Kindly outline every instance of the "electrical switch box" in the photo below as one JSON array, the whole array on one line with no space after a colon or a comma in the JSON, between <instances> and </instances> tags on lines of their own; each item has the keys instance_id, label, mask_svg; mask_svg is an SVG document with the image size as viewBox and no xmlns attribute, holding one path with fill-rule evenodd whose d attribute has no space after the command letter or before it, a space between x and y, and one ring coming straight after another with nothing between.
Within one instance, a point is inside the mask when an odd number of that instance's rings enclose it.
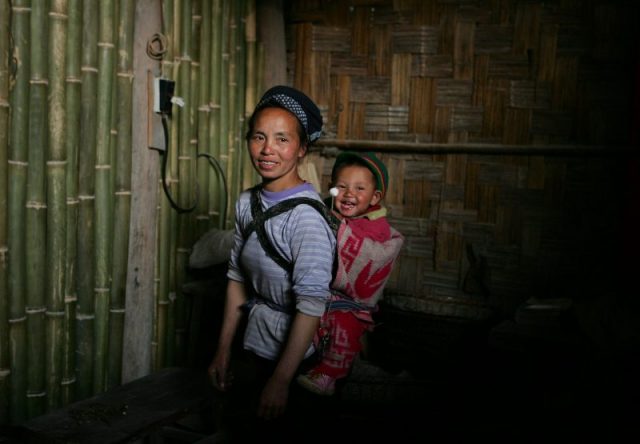
<instances>
[{"instance_id":1,"label":"electrical switch box","mask_svg":"<svg viewBox=\"0 0 640 444\"><path fill-rule=\"evenodd\" d=\"M172 101L175 88L175 82L173 81L156 77L154 80L154 97L153 108L154 112L160 114L171 115Z\"/></svg>"}]
</instances>

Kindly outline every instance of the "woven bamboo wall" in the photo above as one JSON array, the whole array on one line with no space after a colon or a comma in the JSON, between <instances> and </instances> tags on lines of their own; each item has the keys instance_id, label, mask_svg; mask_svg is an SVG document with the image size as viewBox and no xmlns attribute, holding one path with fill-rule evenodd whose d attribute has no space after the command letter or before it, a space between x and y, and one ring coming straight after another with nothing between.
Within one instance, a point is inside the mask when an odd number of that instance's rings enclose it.
<instances>
[{"instance_id":1,"label":"woven bamboo wall","mask_svg":"<svg viewBox=\"0 0 640 444\"><path fill-rule=\"evenodd\" d=\"M524 145L556 145L598 144L612 147L629 142L635 42L636 7L633 2L577 1L370 0L334 1L295 0L290 2L287 19L288 71L290 83L302 89L316 100L324 114L326 138L457 144ZM437 154L423 154L391 149L381 154L392 176L386 204L391 210L392 222L407 238L395 275L387 288L386 300L399 307L416 311L471 317L485 316L487 304L508 313L528 296L556 296L570 288L592 287L594 272L609 273L595 264L609 261L616 251L616 216L624 204L620 192L626 159L620 155L584 156L537 155ZM326 191L332 162L331 149L311 154Z\"/></svg>"}]
</instances>

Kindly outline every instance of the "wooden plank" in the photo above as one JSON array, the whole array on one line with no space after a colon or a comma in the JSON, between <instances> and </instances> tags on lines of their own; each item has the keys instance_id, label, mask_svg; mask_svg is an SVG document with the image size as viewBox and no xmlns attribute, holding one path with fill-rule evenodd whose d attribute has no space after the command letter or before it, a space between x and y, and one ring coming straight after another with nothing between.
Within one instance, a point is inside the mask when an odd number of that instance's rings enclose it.
<instances>
[{"instance_id":1,"label":"wooden plank","mask_svg":"<svg viewBox=\"0 0 640 444\"><path fill-rule=\"evenodd\" d=\"M149 148L148 132L161 134L162 130L158 116L152 112L153 96L149 95L152 78L160 75L160 64L147 56L146 37L161 32L160 0L141 0L136 3L134 31L134 54L133 71L132 154L131 207L136 210L131 212L126 293L124 331L122 381L126 382L147 375L151 371L154 303L156 240L156 224L148 221L156 221L159 170L157 153Z\"/></svg>"},{"instance_id":2,"label":"wooden plank","mask_svg":"<svg viewBox=\"0 0 640 444\"><path fill-rule=\"evenodd\" d=\"M189 413L199 411L211 403L215 394L206 371L181 368L167 368L158 372L114 388L102 394L75 403L67 407L25 422L14 432L24 437L27 443L49 443L108 444L130 442L135 439L147 436L162 426L171 424Z\"/></svg>"},{"instance_id":3,"label":"wooden plank","mask_svg":"<svg viewBox=\"0 0 640 444\"><path fill-rule=\"evenodd\" d=\"M539 46L537 78L539 81L550 82L553 80L555 67L556 55L557 34L558 28L558 24L544 24L541 29Z\"/></svg>"},{"instance_id":4,"label":"wooden plank","mask_svg":"<svg viewBox=\"0 0 640 444\"><path fill-rule=\"evenodd\" d=\"M440 28L436 26L395 26L392 32L392 50L395 54L403 52L407 53L428 54L437 54L440 35Z\"/></svg>"},{"instance_id":5,"label":"wooden plank","mask_svg":"<svg viewBox=\"0 0 640 444\"><path fill-rule=\"evenodd\" d=\"M264 64L262 75L263 85L265 89L275 85L286 83L287 76L286 71L286 50L284 26L283 5L283 0L265 0L256 2L256 14L259 18L258 35L258 40L264 49L264 53L268 55L268 62ZM160 5L156 9L160 11Z\"/></svg>"},{"instance_id":6,"label":"wooden plank","mask_svg":"<svg viewBox=\"0 0 640 444\"><path fill-rule=\"evenodd\" d=\"M476 28L474 42L474 51L476 55L483 54L507 54L511 53L514 29L513 26L487 25L478 25Z\"/></svg>"},{"instance_id":7,"label":"wooden plank","mask_svg":"<svg viewBox=\"0 0 640 444\"><path fill-rule=\"evenodd\" d=\"M551 105L551 84L543 82L524 80L514 80L510 82L509 99L509 106L516 108L543 109L548 109Z\"/></svg>"},{"instance_id":8,"label":"wooden plank","mask_svg":"<svg viewBox=\"0 0 640 444\"><path fill-rule=\"evenodd\" d=\"M408 54L394 54L392 58L391 77L391 105L408 105L410 101L411 83L410 77L411 75L412 56Z\"/></svg>"},{"instance_id":9,"label":"wooden plank","mask_svg":"<svg viewBox=\"0 0 640 444\"><path fill-rule=\"evenodd\" d=\"M454 50L453 52L454 78L461 80L468 80L472 79L473 73L474 41L475 22L457 21L454 30Z\"/></svg>"},{"instance_id":10,"label":"wooden plank","mask_svg":"<svg viewBox=\"0 0 640 444\"><path fill-rule=\"evenodd\" d=\"M391 76L392 72L391 63L392 56L391 49L391 25L377 25L371 36L370 49L367 55L369 59L368 67L369 75L376 77L386 77Z\"/></svg>"},{"instance_id":11,"label":"wooden plank","mask_svg":"<svg viewBox=\"0 0 640 444\"><path fill-rule=\"evenodd\" d=\"M371 13L371 7L354 7L351 15L352 17L352 33L351 38L344 39L351 44L351 52L355 55L369 55L369 42L372 34L370 26Z\"/></svg>"},{"instance_id":12,"label":"wooden plank","mask_svg":"<svg viewBox=\"0 0 640 444\"><path fill-rule=\"evenodd\" d=\"M482 130L482 126L484 111L482 107L460 106L453 108L452 113L451 130L455 132L458 131L466 131L479 132Z\"/></svg>"},{"instance_id":13,"label":"wooden plank","mask_svg":"<svg viewBox=\"0 0 640 444\"><path fill-rule=\"evenodd\" d=\"M313 26L311 39L311 51L319 51L338 52L351 53L352 47L352 36L351 31L347 28L323 26Z\"/></svg>"},{"instance_id":14,"label":"wooden plank","mask_svg":"<svg viewBox=\"0 0 640 444\"><path fill-rule=\"evenodd\" d=\"M435 104L435 80L428 78L413 78L411 82L411 89L413 93L410 97L409 124L409 131L419 133L433 134L434 128Z\"/></svg>"},{"instance_id":15,"label":"wooden plank","mask_svg":"<svg viewBox=\"0 0 640 444\"><path fill-rule=\"evenodd\" d=\"M436 106L455 105L471 105L472 87L472 82L469 80L437 79L436 84L436 91L437 97Z\"/></svg>"},{"instance_id":16,"label":"wooden plank","mask_svg":"<svg viewBox=\"0 0 640 444\"><path fill-rule=\"evenodd\" d=\"M412 58L411 75L421 77L432 77L449 78L453 76L453 56L446 54L440 55L414 55Z\"/></svg>"},{"instance_id":17,"label":"wooden plank","mask_svg":"<svg viewBox=\"0 0 640 444\"><path fill-rule=\"evenodd\" d=\"M382 103L387 104L390 102L391 90L391 83L389 77L354 77L351 86L351 94L350 99L352 102L369 103Z\"/></svg>"},{"instance_id":18,"label":"wooden plank","mask_svg":"<svg viewBox=\"0 0 640 444\"><path fill-rule=\"evenodd\" d=\"M331 52L331 74L336 75L367 76L367 57L354 55L344 52Z\"/></svg>"},{"instance_id":19,"label":"wooden plank","mask_svg":"<svg viewBox=\"0 0 640 444\"><path fill-rule=\"evenodd\" d=\"M538 41L541 22L541 13L542 3L522 2L517 4L517 8L514 26L515 30L513 42L513 54L525 54L528 49L537 49L538 45Z\"/></svg>"}]
</instances>

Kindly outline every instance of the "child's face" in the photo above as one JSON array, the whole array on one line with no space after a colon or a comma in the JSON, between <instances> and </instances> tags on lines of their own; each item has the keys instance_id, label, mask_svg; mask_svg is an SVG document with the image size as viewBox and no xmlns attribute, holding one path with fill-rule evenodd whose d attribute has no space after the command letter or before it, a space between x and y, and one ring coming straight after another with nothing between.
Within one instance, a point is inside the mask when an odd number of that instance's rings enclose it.
<instances>
[{"instance_id":1,"label":"child's face","mask_svg":"<svg viewBox=\"0 0 640 444\"><path fill-rule=\"evenodd\" d=\"M371 205L376 205L381 199L381 192L376 189L376 182L373 174L367 167L356 165L350 165L342 167L338 172L334 186L338 189L338 194L334 203L334 207L343 217L356 217L365 213Z\"/></svg>"}]
</instances>

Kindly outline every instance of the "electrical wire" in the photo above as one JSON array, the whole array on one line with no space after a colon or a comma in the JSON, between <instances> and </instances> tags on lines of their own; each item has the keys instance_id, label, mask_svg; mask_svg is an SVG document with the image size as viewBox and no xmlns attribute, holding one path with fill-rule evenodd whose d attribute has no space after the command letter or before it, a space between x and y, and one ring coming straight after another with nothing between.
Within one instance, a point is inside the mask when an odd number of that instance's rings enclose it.
<instances>
[{"instance_id":1,"label":"electrical wire","mask_svg":"<svg viewBox=\"0 0 640 444\"><path fill-rule=\"evenodd\" d=\"M163 190L172 208L179 213L185 213L193 211L196 207L198 202L199 187L196 181L196 196L195 203L190 207L185 208L179 206L172 196L166 180L166 173L169 148L169 132L167 118L167 114L161 112L163 130L165 142L165 151L158 150L162 157L161 175L162 179ZM224 193L224 201L222 207L222 216L220 220L224 223L226 221L228 200L228 186L226 176L223 169L217 159L213 156L207 153L198 153L196 158L205 157L209 163L218 173L221 179Z\"/></svg>"},{"instance_id":2,"label":"electrical wire","mask_svg":"<svg viewBox=\"0 0 640 444\"><path fill-rule=\"evenodd\" d=\"M169 133L167 119L167 115L162 112L162 124L165 141L165 150L160 152L162 156L162 162L161 173L163 190L172 207L179 213L187 213L192 211L196 208L198 199L198 185L196 182L196 196L195 203L190 207L185 208L178 205L172 197L171 193L166 180L166 175L167 161L169 149Z\"/></svg>"},{"instance_id":3,"label":"electrical wire","mask_svg":"<svg viewBox=\"0 0 640 444\"><path fill-rule=\"evenodd\" d=\"M228 191L227 180L224 172L220 164L216 158L211 155L207 153L199 153L196 157L203 157L207 159L210 165L214 166L220 175L222 182L224 193L225 198L224 205L222 205L222 215L221 220L223 224L226 219L227 215L228 195Z\"/></svg>"}]
</instances>

